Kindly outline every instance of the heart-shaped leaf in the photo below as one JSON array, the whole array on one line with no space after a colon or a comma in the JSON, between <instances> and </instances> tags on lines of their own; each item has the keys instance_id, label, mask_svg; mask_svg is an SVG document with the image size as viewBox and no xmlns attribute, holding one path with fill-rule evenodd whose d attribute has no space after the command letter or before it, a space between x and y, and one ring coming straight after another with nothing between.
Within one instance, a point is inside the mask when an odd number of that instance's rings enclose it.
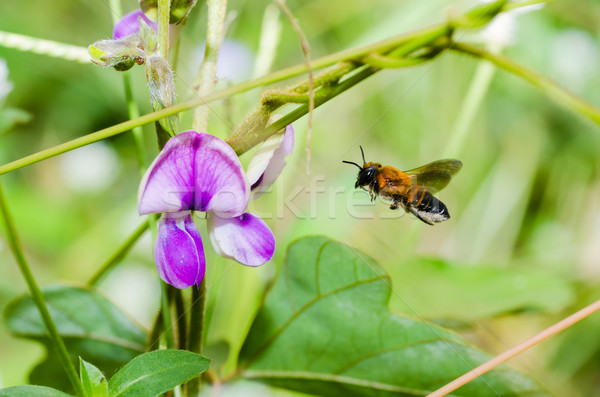
<instances>
[{"instance_id":1,"label":"heart-shaped leaf","mask_svg":"<svg viewBox=\"0 0 600 397\"><path fill-rule=\"evenodd\" d=\"M209 366L209 359L198 354L183 350L159 350L147 353L135 358L116 373L109 383L109 397L133 397L142 396L149 397L156 396L169 390L206 371Z\"/></svg>"},{"instance_id":2,"label":"heart-shaped leaf","mask_svg":"<svg viewBox=\"0 0 600 397\"><path fill-rule=\"evenodd\" d=\"M300 240L289 248L287 259L252 327L240 355L244 378L261 380L275 386L323 396L406 396L425 395L487 360L489 356L466 343L461 337L449 331L418 319L392 314L387 306L392 291L390 280L381 267L366 255L350 247L323 237L313 237ZM495 396L517 395L538 396L547 395L534 381L510 368L503 366L462 387L453 394L457 396Z\"/></svg>"},{"instance_id":3,"label":"heart-shaped leaf","mask_svg":"<svg viewBox=\"0 0 600 397\"><path fill-rule=\"evenodd\" d=\"M67 347L75 365L78 365L79 357L94 363L109 376L124 364L145 351L146 333L113 304L94 290L73 286L55 285L43 288L43 295L54 322ZM9 303L5 312L5 320L10 331L15 335L40 341L50 347L47 333L36 306L27 294ZM32 383L47 385L69 391L69 383L55 354L49 354L47 359L35 368L29 378Z\"/></svg>"}]
</instances>

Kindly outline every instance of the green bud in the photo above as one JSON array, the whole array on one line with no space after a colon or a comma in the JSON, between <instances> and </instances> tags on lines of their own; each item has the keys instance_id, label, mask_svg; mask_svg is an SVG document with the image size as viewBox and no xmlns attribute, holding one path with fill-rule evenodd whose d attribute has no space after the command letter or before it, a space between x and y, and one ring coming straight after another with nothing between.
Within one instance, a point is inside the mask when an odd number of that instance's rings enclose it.
<instances>
[{"instance_id":1,"label":"green bud","mask_svg":"<svg viewBox=\"0 0 600 397\"><path fill-rule=\"evenodd\" d=\"M145 52L140 48L140 38L134 35L126 38L115 40L104 40L98 41L88 47L88 51L90 55L92 62L98 65L108 67L113 67L117 70L122 71L130 69L135 63L144 64Z\"/></svg>"},{"instance_id":2,"label":"green bud","mask_svg":"<svg viewBox=\"0 0 600 397\"><path fill-rule=\"evenodd\" d=\"M139 18L139 37L141 41L141 46L145 51L147 55L153 54L157 48L158 39L156 31L151 27L141 18Z\"/></svg>"},{"instance_id":3,"label":"green bud","mask_svg":"<svg viewBox=\"0 0 600 397\"><path fill-rule=\"evenodd\" d=\"M146 76L149 88L150 100L152 106L155 111L166 107L172 106L175 102L176 97L173 73L170 68L167 61L162 57L158 55L152 55L146 59ZM161 126L173 136L177 133L178 123L178 116L174 115L159 121Z\"/></svg>"}]
</instances>

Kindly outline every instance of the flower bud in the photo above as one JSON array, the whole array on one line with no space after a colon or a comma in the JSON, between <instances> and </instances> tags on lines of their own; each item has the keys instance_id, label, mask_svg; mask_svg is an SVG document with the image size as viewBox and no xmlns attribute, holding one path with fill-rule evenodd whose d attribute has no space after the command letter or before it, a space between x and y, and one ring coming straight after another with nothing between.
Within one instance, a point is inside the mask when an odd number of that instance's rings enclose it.
<instances>
[{"instance_id":1,"label":"flower bud","mask_svg":"<svg viewBox=\"0 0 600 397\"><path fill-rule=\"evenodd\" d=\"M146 59L146 76L149 88L150 98L151 104L154 110L158 110L167 107L172 106L175 102L176 95L173 74L166 60L162 57L158 55L152 55ZM176 134L178 123L178 118L176 114L165 119L160 119L160 125L168 131L172 136Z\"/></svg>"},{"instance_id":2,"label":"flower bud","mask_svg":"<svg viewBox=\"0 0 600 397\"><path fill-rule=\"evenodd\" d=\"M117 40L100 40L89 46L88 49L92 62L100 66L113 67L117 70L122 71L130 69L135 63L144 64L145 53L140 47L140 40L138 36L130 36L126 38Z\"/></svg>"}]
</instances>

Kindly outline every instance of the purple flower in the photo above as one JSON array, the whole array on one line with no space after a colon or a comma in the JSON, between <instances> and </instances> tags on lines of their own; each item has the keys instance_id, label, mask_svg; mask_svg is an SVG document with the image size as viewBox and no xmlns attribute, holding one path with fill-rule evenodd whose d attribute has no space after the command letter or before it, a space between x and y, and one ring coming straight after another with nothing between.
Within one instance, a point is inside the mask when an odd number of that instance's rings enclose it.
<instances>
[{"instance_id":1,"label":"purple flower","mask_svg":"<svg viewBox=\"0 0 600 397\"><path fill-rule=\"evenodd\" d=\"M272 258L275 247L275 239L270 229L260 218L245 212L250 196L250 186L238 158L232 148L223 141L209 134L187 131L171 138L149 168L141 182L138 198L138 210L140 214L161 213L154 255L160 278L179 289L201 283L205 272L205 259L200 235L192 219L192 211L207 212L210 238L217 253L249 266L260 266ZM262 171L267 176L268 165Z\"/></svg>"},{"instance_id":2,"label":"purple flower","mask_svg":"<svg viewBox=\"0 0 600 397\"><path fill-rule=\"evenodd\" d=\"M158 28L156 23L150 20L142 11L138 9L131 12L127 14L122 18L118 21L113 30L113 39L116 40L133 34L137 34L140 29L139 22L139 18L142 18L150 28L151 26L156 32Z\"/></svg>"},{"instance_id":3,"label":"purple flower","mask_svg":"<svg viewBox=\"0 0 600 397\"><path fill-rule=\"evenodd\" d=\"M285 165L285 157L292 153L294 144L294 131L292 125L288 125L283 134L276 134L270 137L258 148L257 152L251 160L247 169L247 174L251 188L252 199L257 198L272 185L281 172ZM270 121L275 121L275 118Z\"/></svg>"},{"instance_id":4,"label":"purple flower","mask_svg":"<svg viewBox=\"0 0 600 397\"><path fill-rule=\"evenodd\" d=\"M240 216L227 218L222 217L217 214L211 214L207 216L209 233L213 247L222 256L230 258L249 266L258 266L269 260L274 251L275 241L269 228L260 218L247 212ZM283 134L277 134L270 137L260 146L248 165L247 174L251 188L250 199L254 200L267 190L280 174L285 164L284 158L292 153L294 141L294 131L292 126L288 125Z\"/></svg>"}]
</instances>

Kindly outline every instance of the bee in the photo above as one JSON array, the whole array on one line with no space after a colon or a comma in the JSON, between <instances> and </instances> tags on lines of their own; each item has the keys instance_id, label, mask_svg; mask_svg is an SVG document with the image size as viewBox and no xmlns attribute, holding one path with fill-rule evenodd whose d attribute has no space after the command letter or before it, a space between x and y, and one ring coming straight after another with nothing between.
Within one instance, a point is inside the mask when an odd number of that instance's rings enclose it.
<instances>
[{"instance_id":1,"label":"bee","mask_svg":"<svg viewBox=\"0 0 600 397\"><path fill-rule=\"evenodd\" d=\"M360 146L364 166L348 161L342 162L357 166L359 170L354 188L361 188L369 192L372 202L378 195L385 199L391 201L390 209L395 210L402 207L407 213L411 213L426 224L432 225L449 219L450 215L445 204L432 195L444 188L449 182L452 176L462 168L462 162L454 159L439 160L408 171L402 171L390 166L383 166L379 163L371 162L366 162L362 146Z\"/></svg>"}]
</instances>

